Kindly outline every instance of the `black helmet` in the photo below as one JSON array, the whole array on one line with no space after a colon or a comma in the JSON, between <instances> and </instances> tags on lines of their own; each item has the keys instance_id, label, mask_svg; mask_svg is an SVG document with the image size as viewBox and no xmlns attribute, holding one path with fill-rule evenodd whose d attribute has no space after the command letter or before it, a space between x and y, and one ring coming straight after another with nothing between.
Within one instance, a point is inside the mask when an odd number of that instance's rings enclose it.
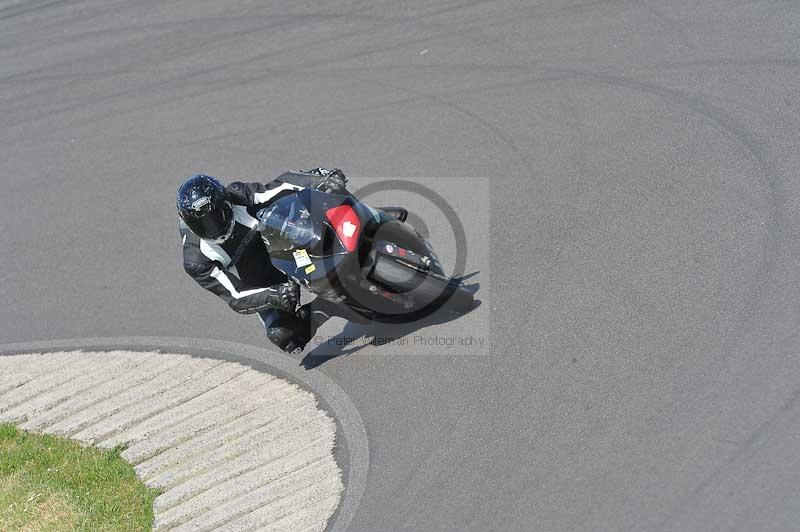
<instances>
[{"instance_id":1,"label":"black helmet","mask_svg":"<svg viewBox=\"0 0 800 532\"><path fill-rule=\"evenodd\" d=\"M233 230L234 224L232 208L226 199L225 187L214 177L199 174L188 178L178 190L177 199L177 207L179 215L193 233L203 239L219 243L227 239Z\"/></svg>"}]
</instances>

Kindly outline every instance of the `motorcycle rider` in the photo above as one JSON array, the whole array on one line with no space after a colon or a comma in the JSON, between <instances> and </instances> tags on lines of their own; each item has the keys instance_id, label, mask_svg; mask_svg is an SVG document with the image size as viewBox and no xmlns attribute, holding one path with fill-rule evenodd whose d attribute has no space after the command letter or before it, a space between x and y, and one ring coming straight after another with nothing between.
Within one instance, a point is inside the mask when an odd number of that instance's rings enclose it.
<instances>
[{"instance_id":1,"label":"motorcycle rider","mask_svg":"<svg viewBox=\"0 0 800 532\"><path fill-rule=\"evenodd\" d=\"M271 265L267 250L257 230L256 213L282 197L307 187L330 193L345 194L347 179L340 169L329 170L321 167L307 171L287 172L266 184L237 182L224 186L216 178L201 174L189 177L178 190L177 207L180 219L179 229L183 245L183 263L185 271L202 287L223 299L234 311L244 314L257 313L263 323L269 340L284 351L293 352L302 350L320 325L332 314L324 306L307 304L299 308L299 286Z\"/></svg>"}]
</instances>

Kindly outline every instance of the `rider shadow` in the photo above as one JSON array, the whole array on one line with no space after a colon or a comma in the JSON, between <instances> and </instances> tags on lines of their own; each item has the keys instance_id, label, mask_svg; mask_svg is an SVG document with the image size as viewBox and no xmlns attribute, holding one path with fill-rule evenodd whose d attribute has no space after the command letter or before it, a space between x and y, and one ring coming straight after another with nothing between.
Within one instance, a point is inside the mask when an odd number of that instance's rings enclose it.
<instances>
[{"instance_id":1,"label":"rider shadow","mask_svg":"<svg viewBox=\"0 0 800 532\"><path fill-rule=\"evenodd\" d=\"M342 356L350 355L370 346L389 345L423 328L453 321L474 311L481 305L481 301L476 299L474 307L467 312L459 314L449 313L440 309L425 318L406 323L386 323L375 321L364 324L348 321L342 331L335 336L329 338L306 354L299 364L308 370L316 368L330 360ZM464 286L474 294L480 288L479 283ZM472 274L463 278L471 277L476 274Z\"/></svg>"}]
</instances>

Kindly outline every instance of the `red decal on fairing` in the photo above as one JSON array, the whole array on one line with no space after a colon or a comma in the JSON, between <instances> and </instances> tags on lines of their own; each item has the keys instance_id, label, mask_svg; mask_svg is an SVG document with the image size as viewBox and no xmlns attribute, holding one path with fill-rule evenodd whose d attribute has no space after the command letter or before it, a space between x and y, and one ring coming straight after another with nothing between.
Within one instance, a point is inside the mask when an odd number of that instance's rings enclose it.
<instances>
[{"instance_id":1,"label":"red decal on fairing","mask_svg":"<svg viewBox=\"0 0 800 532\"><path fill-rule=\"evenodd\" d=\"M360 221L355 211L349 205L342 205L330 209L326 211L326 216L330 222L342 243L349 252L353 251L357 248L358 239L360 235Z\"/></svg>"}]
</instances>

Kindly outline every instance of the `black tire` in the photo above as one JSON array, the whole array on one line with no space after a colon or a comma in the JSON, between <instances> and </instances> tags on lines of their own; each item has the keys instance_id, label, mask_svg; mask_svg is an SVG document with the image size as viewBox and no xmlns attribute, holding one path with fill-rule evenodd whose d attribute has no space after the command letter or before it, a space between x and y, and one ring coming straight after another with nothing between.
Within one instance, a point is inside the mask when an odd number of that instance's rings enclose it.
<instances>
[{"instance_id":1,"label":"black tire","mask_svg":"<svg viewBox=\"0 0 800 532\"><path fill-rule=\"evenodd\" d=\"M402 262L382 255L376 262L370 275L371 279L392 292L410 295L416 303L413 313L417 314L421 312L426 315L431 313L441 308L452 312L463 313L473 309L475 304L474 298L471 292L457 282L430 272L422 272Z\"/></svg>"}]
</instances>

